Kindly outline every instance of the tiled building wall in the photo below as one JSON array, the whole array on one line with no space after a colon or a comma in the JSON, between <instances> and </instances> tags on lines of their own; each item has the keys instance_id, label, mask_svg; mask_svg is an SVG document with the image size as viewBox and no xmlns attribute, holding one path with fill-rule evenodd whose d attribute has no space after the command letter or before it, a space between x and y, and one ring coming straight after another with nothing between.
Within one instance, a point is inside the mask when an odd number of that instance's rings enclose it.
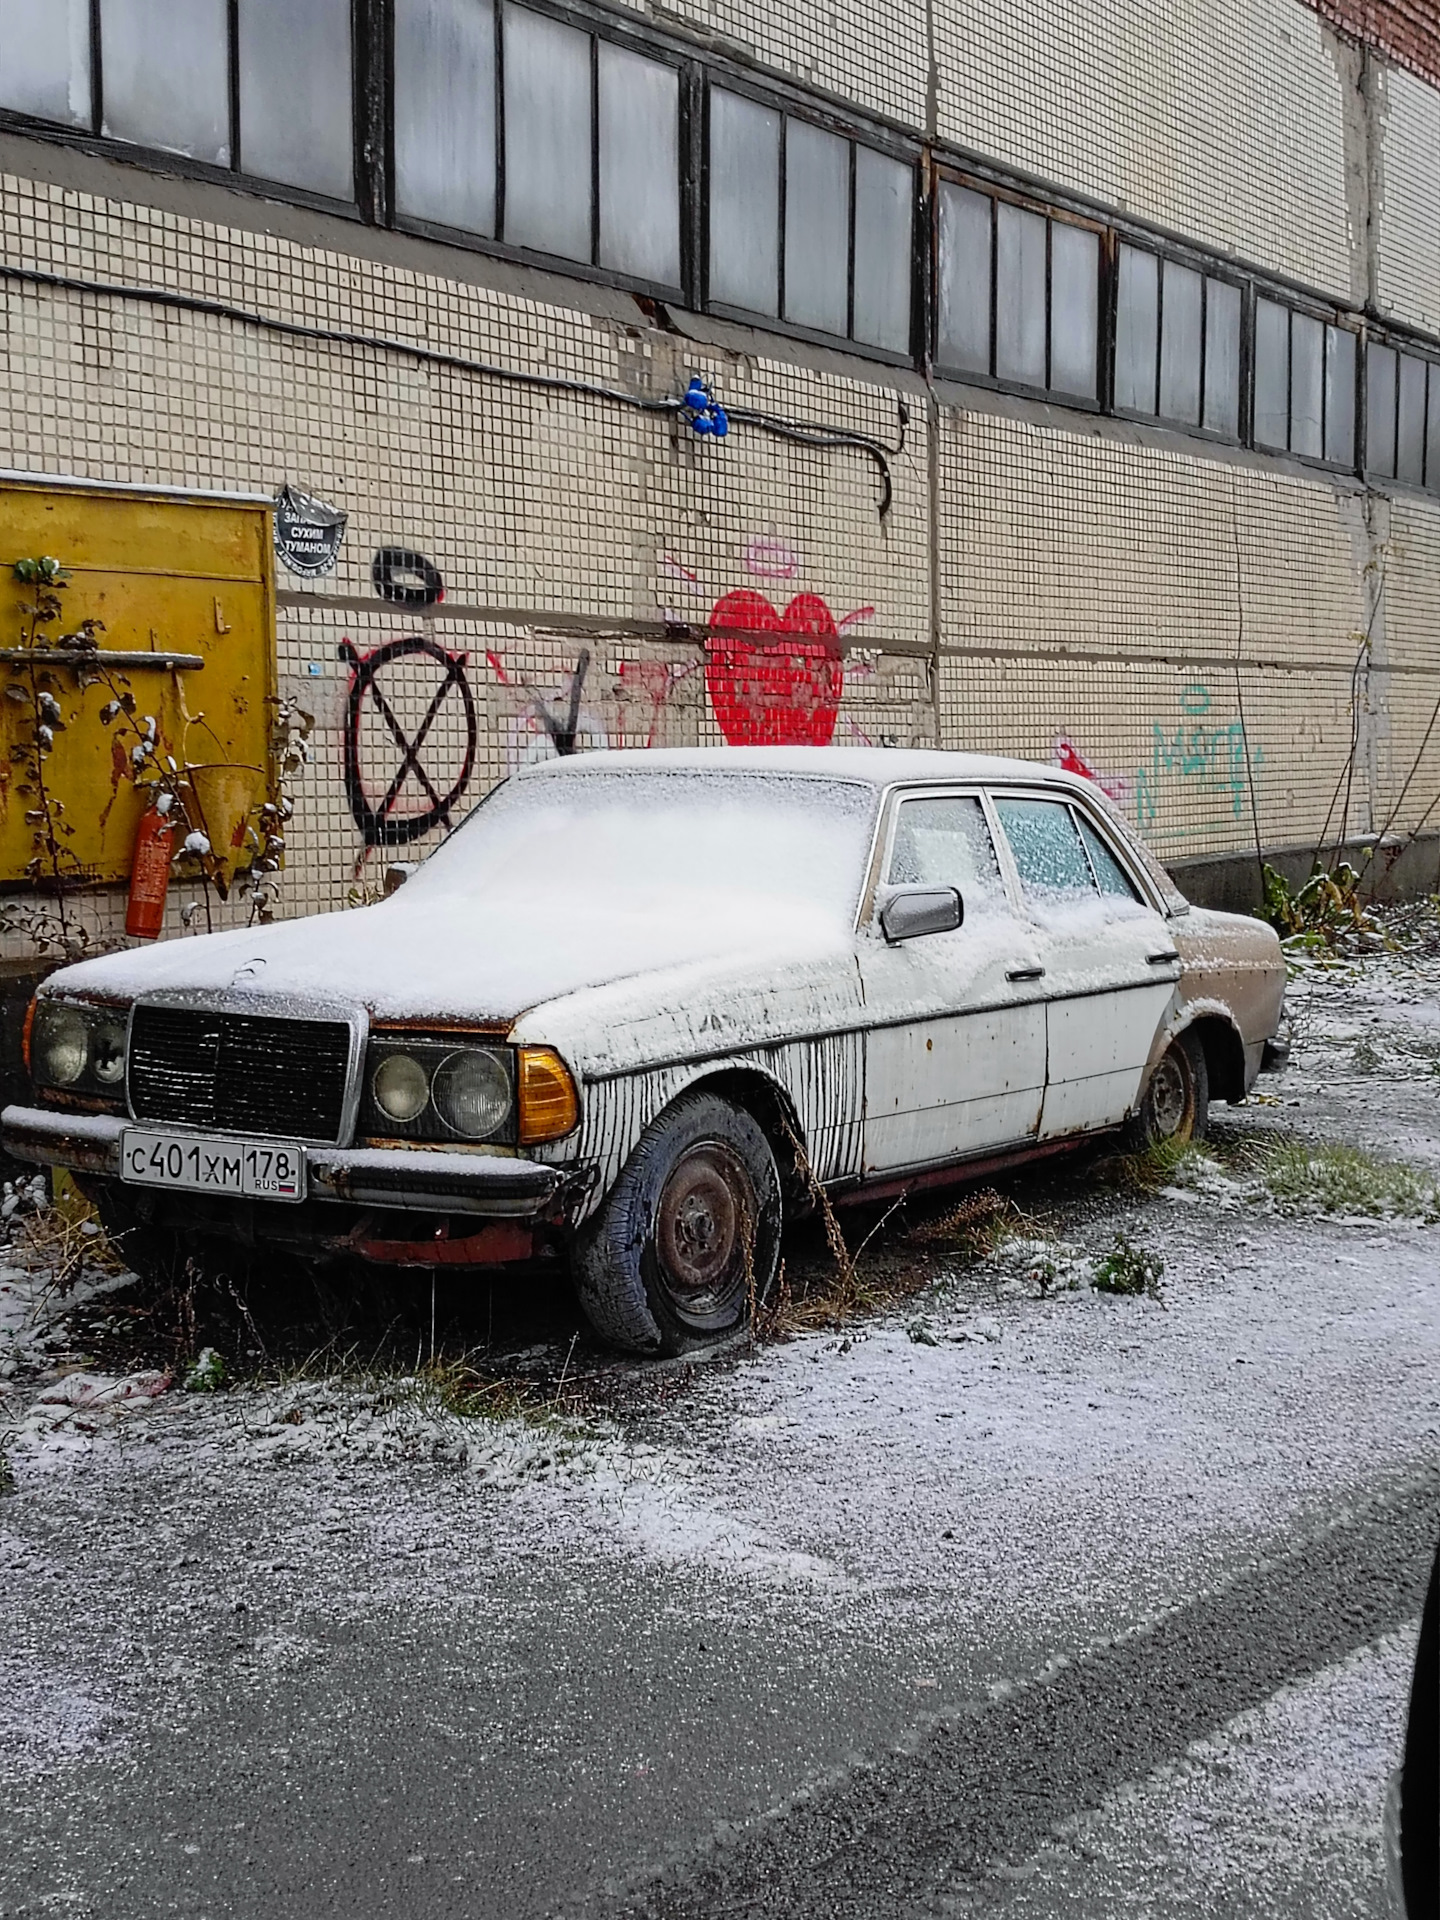
<instances>
[{"instance_id":1,"label":"tiled building wall","mask_svg":"<svg viewBox=\"0 0 1440 1920\"><path fill-rule=\"evenodd\" d=\"M1407 72L1393 69L1385 75L1380 95L1378 191L1375 216L1376 294L1379 309L1405 323L1434 333L1440 330L1440 91Z\"/></svg>"},{"instance_id":2,"label":"tiled building wall","mask_svg":"<svg viewBox=\"0 0 1440 1920\"><path fill-rule=\"evenodd\" d=\"M350 676L342 646L362 656L413 633L432 649L386 667L383 688L402 732L418 732L455 658L425 742L427 775L447 795L475 751L458 810L572 724L577 746L715 743L726 689L707 673L704 634L712 620L838 636L847 649L841 685L792 672L794 704L838 701L834 739L1014 752L1087 768L1168 859L1322 839L1361 707L1349 830L1415 825L1440 789L1440 725L1427 729L1440 685L1440 509L1402 490L1393 503L1353 483L1035 408L927 403L913 380L698 346L634 323L15 177L0 183L0 245L11 262L81 278L169 288L315 326L380 335L503 367L596 382L638 398L673 396L704 373L732 406L864 434L887 446L895 503L882 521L875 464L857 447L810 449L740 424L723 446L702 443L672 417L534 389L372 347L284 338L233 320L80 293L0 283L0 445L5 466L117 480L270 493L290 480L350 514L338 571L313 586L279 573L279 680L314 719L312 766L296 785L285 910L333 909L374 889L392 851L367 848L345 780ZM1329 28L1299 0L1066 9L1041 6L937 0L940 134L1350 299L1372 270L1355 225L1355 76ZM918 128L925 116L925 9L901 1L819 21L813 6L684 0L683 18L770 66ZM1400 318L1435 327L1434 94L1408 74L1390 74L1377 96L1386 133L1377 258L1381 294ZM371 587L370 556L387 544L425 552L445 575L448 600L430 615L385 606ZM358 760L362 802L378 805L400 763L378 706L364 702ZM392 826L434 801L412 777L395 797ZM933 580L938 604L939 684L931 676ZM113 932L116 902L91 905Z\"/></svg>"},{"instance_id":3,"label":"tiled building wall","mask_svg":"<svg viewBox=\"0 0 1440 1920\"><path fill-rule=\"evenodd\" d=\"M1252 801L1266 845L1297 845L1320 835L1334 772L1349 752L1351 673L1364 611L1363 570L1368 550L1361 497L1331 485L1150 446L957 411L946 423L941 584L947 658L942 705L946 745L984 744L1030 757L1079 760L1113 793L1167 861L1244 846L1253 839Z\"/></svg>"},{"instance_id":4,"label":"tiled building wall","mask_svg":"<svg viewBox=\"0 0 1440 1920\"><path fill-rule=\"evenodd\" d=\"M1329 26L1298 0L1074 0L1062 7L1036 0L936 0L940 137L1341 297L1363 299L1363 234L1355 233L1347 177L1348 58Z\"/></svg>"}]
</instances>

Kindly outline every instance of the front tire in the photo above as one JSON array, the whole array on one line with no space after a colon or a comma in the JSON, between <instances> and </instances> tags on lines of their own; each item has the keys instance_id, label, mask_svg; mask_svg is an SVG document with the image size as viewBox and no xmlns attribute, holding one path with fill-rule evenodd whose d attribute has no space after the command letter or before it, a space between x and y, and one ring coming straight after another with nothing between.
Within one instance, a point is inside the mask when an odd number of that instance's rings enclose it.
<instances>
[{"instance_id":1,"label":"front tire","mask_svg":"<svg viewBox=\"0 0 1440 1920\"><path fill-rule=\"evenodd\" d=\"M573 1259L573 1278L584 1314L604 1342L629 1353L673 1356L722 1341L748 1322L753 1305L766 1298L778 1265L782 1222L781 1187L774 1155L761 1128L749 1113L699 1089L680 1098L651 1124L632 1153L597 1217L581 1231Z\"/></svg>"},{"instance_id":2,"label":"front tire","mask_svg":"<svg viewBox=\"0 0 1440 1920\"><path fill-rule=\"evenodd\" d=\"M1188 1032L1178 1035L1152 1070L1138 1109L1127 1128L1127 1143L1133 1151L1144 1151L1166 1145L1180 1146L1204 1138L1208 1124L1209 1090L1207 1062L1203 1045L1197 1035Z\"/></svg>"}]
</instances>

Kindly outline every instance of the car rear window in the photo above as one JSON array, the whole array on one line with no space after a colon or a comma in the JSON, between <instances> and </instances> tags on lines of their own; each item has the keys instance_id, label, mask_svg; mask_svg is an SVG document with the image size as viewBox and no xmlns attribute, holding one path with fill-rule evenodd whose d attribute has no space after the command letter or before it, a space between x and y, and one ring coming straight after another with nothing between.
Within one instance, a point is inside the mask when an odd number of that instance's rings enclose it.
<instances>
[{"instance_id":1,"label":"car rear window","mask_svg":"<svg viewBox=\"0 0 1440 1920\"><path fill-rule=\"evenodd\" d=\"M1063 802L1035 798L996 796L996 811L1012 851L1021 883L1027 896L1047 901L1072 897L1095 897L1097 888L1081 837L1069 807Z\"/></svg>"}]
</instances>

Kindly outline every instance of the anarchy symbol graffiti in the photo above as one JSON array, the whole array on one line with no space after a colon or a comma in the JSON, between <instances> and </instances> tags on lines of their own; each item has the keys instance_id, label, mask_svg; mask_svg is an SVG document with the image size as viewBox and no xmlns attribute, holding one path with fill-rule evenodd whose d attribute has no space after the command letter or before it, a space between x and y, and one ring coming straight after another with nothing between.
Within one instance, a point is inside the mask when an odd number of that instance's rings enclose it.
<instances>
[{"instance_id":1,"label":"anarchy symbol graffiti","mask_svg":"<svg viewBox=\"0 0 1440 1920\"><path fill-rule=\"evenodd\" d=\"M351 809L366 847L405 845L440 826L449 827L452 810L467 790L475 765L478 734L476 708L465 670L468 654L452 654L423 636L411 635L388 641L364 656L346 638L338 651L351 669L344 742L344 777ZM417 727L409 734L395 708L402 704L395 673L386 684L380 677L403 661L433 663L439 675ZM452 743L447 757L431 743L431 735L453 691L463 709L463 733L457 753ZM395 751L378 775L367 765L362 738L364 723L373 710ZM414 702L415 666L406 671L406 694ZM442 729L453 744L454 728Z\"/></svg>"}]
</instances>

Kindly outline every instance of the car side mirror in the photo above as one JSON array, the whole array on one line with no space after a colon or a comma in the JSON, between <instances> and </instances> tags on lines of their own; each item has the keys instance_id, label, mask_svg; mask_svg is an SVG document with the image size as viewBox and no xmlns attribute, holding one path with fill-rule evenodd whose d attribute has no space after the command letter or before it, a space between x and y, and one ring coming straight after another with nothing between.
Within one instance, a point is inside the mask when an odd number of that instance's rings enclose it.
<instances>
[{"instance_id":1,"label":"car side mirror","mask_svg":"<svg viewBox=\"0 0 1440 1920\"><path fill-rule=\"evenodd\" d=\"M882 907L879 915L881 927L887 942L892 944L925 935L956 930L963 924L964 912L962 900L957 888L908 889L892 894Z\"/></svg>"},{"instance_id":2,"label":"car side mirror","mask_svg":"<svg viewBox=\"0 0 1440 1920\"><path fill-rule=\"evenodd\" d=\"M406 882L414 870L412 865L401 862L393 862L386 868L383 881L383 893L387 897L399 890Z\"/></svg>"}]
</instances>

